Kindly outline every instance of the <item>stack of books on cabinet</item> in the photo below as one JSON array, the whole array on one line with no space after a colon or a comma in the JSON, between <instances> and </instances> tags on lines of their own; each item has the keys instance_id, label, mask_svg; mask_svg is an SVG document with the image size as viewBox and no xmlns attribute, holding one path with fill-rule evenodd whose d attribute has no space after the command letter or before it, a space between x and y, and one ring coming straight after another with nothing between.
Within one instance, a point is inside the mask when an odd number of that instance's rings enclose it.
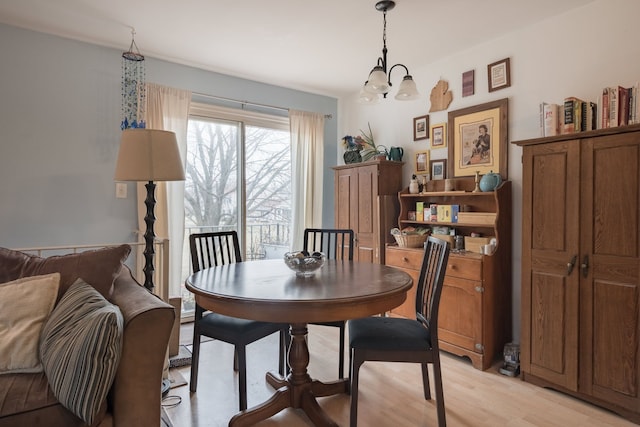
<instances>
[{"instance_id":1,"label":"stack of books on cabinet","mask_svg":"<svg viewBox=\"0 0 640 427\"><path fill-rule=\"evenodd\" d=\"M542 102L539 106L539 121L540 137L546 137L553 136L628 125L640 123L638 108L640 101L638 93L638 82L630 87L617 86L604 88L597 98L596 102L571 96L565 98L562 104Z\"/></svg>"}]
</instances>

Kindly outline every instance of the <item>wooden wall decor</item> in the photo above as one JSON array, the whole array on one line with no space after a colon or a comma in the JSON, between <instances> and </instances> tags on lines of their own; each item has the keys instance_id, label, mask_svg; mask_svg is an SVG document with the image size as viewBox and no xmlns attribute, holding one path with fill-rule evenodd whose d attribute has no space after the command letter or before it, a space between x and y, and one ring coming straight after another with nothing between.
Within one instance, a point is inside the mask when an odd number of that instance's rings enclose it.
<instances>
[{"instance_id":1,"label":"wooden wall decor","mask_svg":"<svg viewBox=\"0 0 640 427\"><path fill-rule=\"evenodd\" d=\"M430 101L431 105L429 112L434 112L439 111L446 110L452 101L453 96L451 91L448 90L448 82L440 79L431 91L430 97Z\"/></svg>"}]
</instances>

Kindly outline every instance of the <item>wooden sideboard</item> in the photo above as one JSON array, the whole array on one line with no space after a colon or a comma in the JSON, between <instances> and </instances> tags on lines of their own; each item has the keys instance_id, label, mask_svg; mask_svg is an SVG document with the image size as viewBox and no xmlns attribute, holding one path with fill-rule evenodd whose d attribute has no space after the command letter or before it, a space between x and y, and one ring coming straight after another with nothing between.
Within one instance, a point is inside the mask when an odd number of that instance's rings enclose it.
<instances>
[{"instance_id":1,"label":"wooden sideboard","mask_svg":"<svg viewBox=\"0 0 640 427\"><path fill-rule=\"evenodd\" d=\"M468 236L473 232L496 238L498 243L495 252L490 255L471 252L452 252L449 258L440 305L439 318L440 348L457 355L468 357L475 368L485 370L501 355L505 344L510 341L512 325L511 310L511 182L505 181L496 191L473 193L475 185L473 178L461 178L455 181L456 188L465 192L446 192L440 187L444 183L437 181L430 182L426 193L410 194L406 189L399 193L400 213L398 220L400 228L411 226L430 226L443 225L455 228L458 235ZM408 212L413 210L417 201L428 204L456 204L477 213L483 212L495 214L495 221L488 223L447 223L408 219ZM409 273L417 283L423 248L403 248L393 244L386 247L386 264L400 268ZM393 314L411 318L415 316L415 285L403 305L393 310Z\"/></svg>"}]
</instances>

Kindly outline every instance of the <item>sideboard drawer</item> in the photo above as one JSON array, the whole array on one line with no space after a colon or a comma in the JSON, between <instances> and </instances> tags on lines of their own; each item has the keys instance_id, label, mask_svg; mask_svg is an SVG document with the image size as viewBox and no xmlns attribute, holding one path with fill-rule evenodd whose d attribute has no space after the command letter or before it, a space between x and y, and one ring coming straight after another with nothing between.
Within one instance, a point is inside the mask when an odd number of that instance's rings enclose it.
<instances>
[{"instance_id":1,"label":"sideboard drawer","mask_svg":"<svg viewBox=\"0 0 640 427\"><path fill-rule=\"evenodd\" d=\"M480 259L463 256L456 256L455 254L451 254L448 260L447 270L446 274L455 277L473 280L482 280L482 260Z\"/></svg>"},{"instance_id":2,"label":"sideboard drawer","mask_svg":"<svg viewBox=\"0 0 640 427\"><path fill-rule=\"evenodd\" d=\"M387 247L385 263L390 266L391 266L409 269L420 270L425 251L421 249L414 249Z\"/></svg>"}]
</instances>

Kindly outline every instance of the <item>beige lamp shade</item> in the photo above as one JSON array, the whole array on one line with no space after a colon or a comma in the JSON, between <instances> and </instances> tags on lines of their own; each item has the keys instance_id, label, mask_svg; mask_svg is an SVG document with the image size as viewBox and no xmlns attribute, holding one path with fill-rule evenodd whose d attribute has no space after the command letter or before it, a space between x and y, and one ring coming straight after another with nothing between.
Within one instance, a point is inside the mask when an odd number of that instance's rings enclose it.
<instances>
[{"instance_id":1,"label":"beige lamp shade","mask_svg":"<svg viewBox=\"0 0 640 427\"><path fill-rule=\"evenodd\" d=\"M124 129L122 133L114 179L116 181L177 181L185 179L184 171L175 133L169 131L150 129Z\"/></svg>"}]
</instances>

